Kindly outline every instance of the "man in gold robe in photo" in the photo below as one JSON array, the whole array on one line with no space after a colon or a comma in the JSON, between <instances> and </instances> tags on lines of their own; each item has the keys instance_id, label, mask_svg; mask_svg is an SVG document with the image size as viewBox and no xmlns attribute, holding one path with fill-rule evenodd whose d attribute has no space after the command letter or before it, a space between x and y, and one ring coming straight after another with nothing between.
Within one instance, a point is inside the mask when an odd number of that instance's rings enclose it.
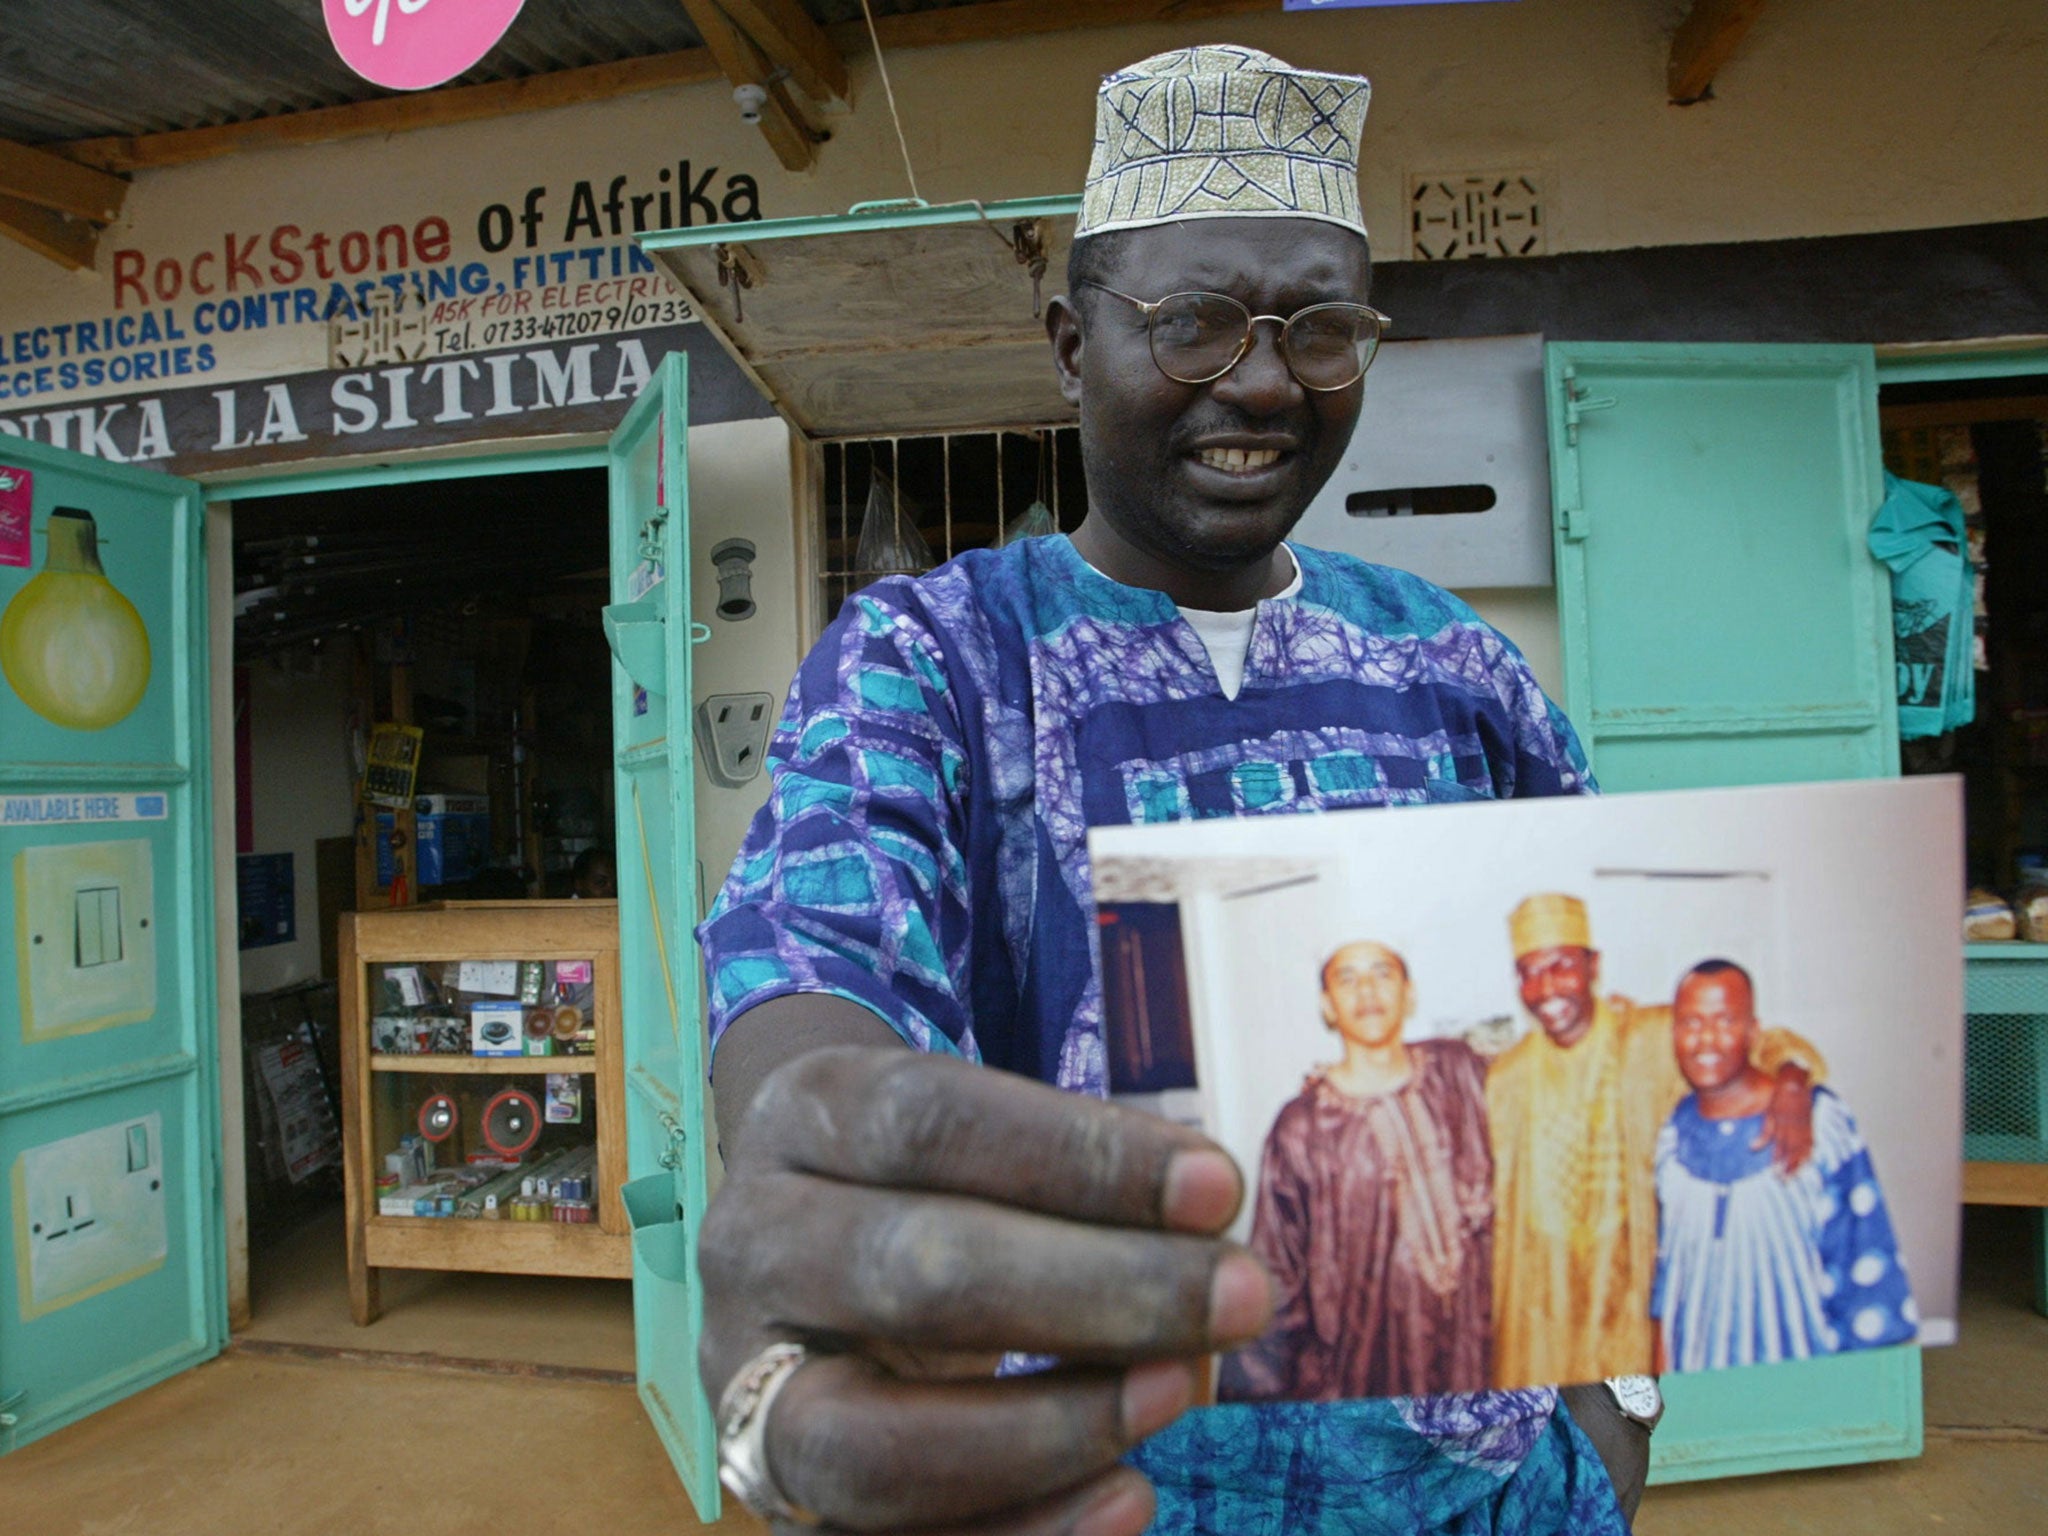
<instances>
[{"instance_id":1,"label":"man in gold robe in photo","mask_svg":"<svg viewBox=\"0 0 2048 1536\"><path fill-rule=\"evenodd\" d=\"M1494 1161L1494 1380L1502 1388L1541 1383L1579 1384L1653 1369L1654 1333L1649 1307L1658 1244L1653 1156L1660 1128L1687 1090L1672 1049L1671 1009L1598 994L1599 962L1583 900L1563 893L1540 893L1521 901L1508 920L1522 1003L1537 1025L1493 1062L1485 1085ZM1764 1129L1778 1165L1788 1172L1804 1164L1812 1148L1812 1087L1825 1065L1809 1043L1786 1030L1761 1032L1751 1059L1779 1085Z\"/></svg>"}]
</instances>

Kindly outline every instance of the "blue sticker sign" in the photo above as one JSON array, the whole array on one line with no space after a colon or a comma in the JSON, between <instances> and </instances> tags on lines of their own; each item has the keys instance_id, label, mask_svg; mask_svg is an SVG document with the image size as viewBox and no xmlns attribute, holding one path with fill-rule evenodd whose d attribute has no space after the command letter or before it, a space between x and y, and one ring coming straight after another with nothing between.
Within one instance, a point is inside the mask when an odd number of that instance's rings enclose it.
<instances>
[{"instance_id":1,"label":"blue sticker sign","mask_svg":"<svg viewBox=\"0 0 2048 1536\"><path fill-rule=\"evenodd\" d=\"M110 793L95 792L0 796L0 827L71 825L165 820L169 812L165 793Z\"/></svg>"}]
</instances>

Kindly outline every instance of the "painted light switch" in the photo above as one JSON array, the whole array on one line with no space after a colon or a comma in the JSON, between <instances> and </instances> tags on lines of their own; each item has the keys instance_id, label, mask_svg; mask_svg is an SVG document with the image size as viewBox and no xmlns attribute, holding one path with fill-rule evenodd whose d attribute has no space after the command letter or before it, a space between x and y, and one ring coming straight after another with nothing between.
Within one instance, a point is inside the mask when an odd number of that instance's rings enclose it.
<instances>
[{"instance_id":1,"label":"painted light switch","mask_svg":"<svg viewBox=\"0 0 2048 1536\"><path fill-rule=\"evenodd\" d=\"M16 935L24 1039L33 1042L144 1020L155 1011L156 985L151 844L144 838L30 847L14 859Z\"/></svg>"},{"instance_id":2,"label":"painted light switch","mask_svg":"<svg viewBox=\"0 0 2048 1536\"><path fill-rule=\"evenodd\" d=\"M168 1253L163 1167L151 1153L161 1145L161 1116L153 1114L26 1149L15 1161L12 1178L20 1312L26 1322L160 1269Z\"/></svg>"},{"instance_id":3,"label":"painted light switch","mask_svg":"<svg viewBox=\"0 0 2048 1536\"><path fill-rule=\"evenodd\" d=\"M122 955L119 895L119 887L95 887L76 893L76 965L82 969L120 961Z\"/></svg>"}]
</instances>

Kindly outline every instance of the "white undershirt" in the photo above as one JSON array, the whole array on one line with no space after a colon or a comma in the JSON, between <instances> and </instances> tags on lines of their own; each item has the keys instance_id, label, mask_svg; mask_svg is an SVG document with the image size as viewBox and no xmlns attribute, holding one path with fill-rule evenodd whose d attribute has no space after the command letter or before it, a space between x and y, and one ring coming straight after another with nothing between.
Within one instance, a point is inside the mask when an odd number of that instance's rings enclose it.
<instances>
[{"instance_id":1,"label":"white undershirt","mask_svg":"<svg viewBox=\"0 0 2048 1536\"><path fill-rule=\"evenodd\" d=\"M1248 609L1221 612L1181 607L1179 611L1201 640L1208 652L1221 689L1226 699L1235 700L1242 688L1246 660L1258 610L1256 605ZM1294 575L1289 584L1271 600L1291 599L1301 591L1303 579L1299 561L1282 545L1294 567Z\"/></svg>"}]
</instances>

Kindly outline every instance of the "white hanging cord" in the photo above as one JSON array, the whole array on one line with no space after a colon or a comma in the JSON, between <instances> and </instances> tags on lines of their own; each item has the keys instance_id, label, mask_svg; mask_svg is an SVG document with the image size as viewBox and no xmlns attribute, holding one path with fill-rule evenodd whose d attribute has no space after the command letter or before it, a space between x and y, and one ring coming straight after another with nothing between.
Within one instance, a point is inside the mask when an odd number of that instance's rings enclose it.
<instances>
[{"instance_id":1,"label":"white hanging cord","mask_svg":"<svg viewBox=\"0 0 2048 1536\"><path fill-rule=\"evenodd\" d=\"M861 0L863 11L902 156L913 200L923 202L917 183L886 63L876 30L875 22L868 0Z\"/></svg>"}]
</instances>

